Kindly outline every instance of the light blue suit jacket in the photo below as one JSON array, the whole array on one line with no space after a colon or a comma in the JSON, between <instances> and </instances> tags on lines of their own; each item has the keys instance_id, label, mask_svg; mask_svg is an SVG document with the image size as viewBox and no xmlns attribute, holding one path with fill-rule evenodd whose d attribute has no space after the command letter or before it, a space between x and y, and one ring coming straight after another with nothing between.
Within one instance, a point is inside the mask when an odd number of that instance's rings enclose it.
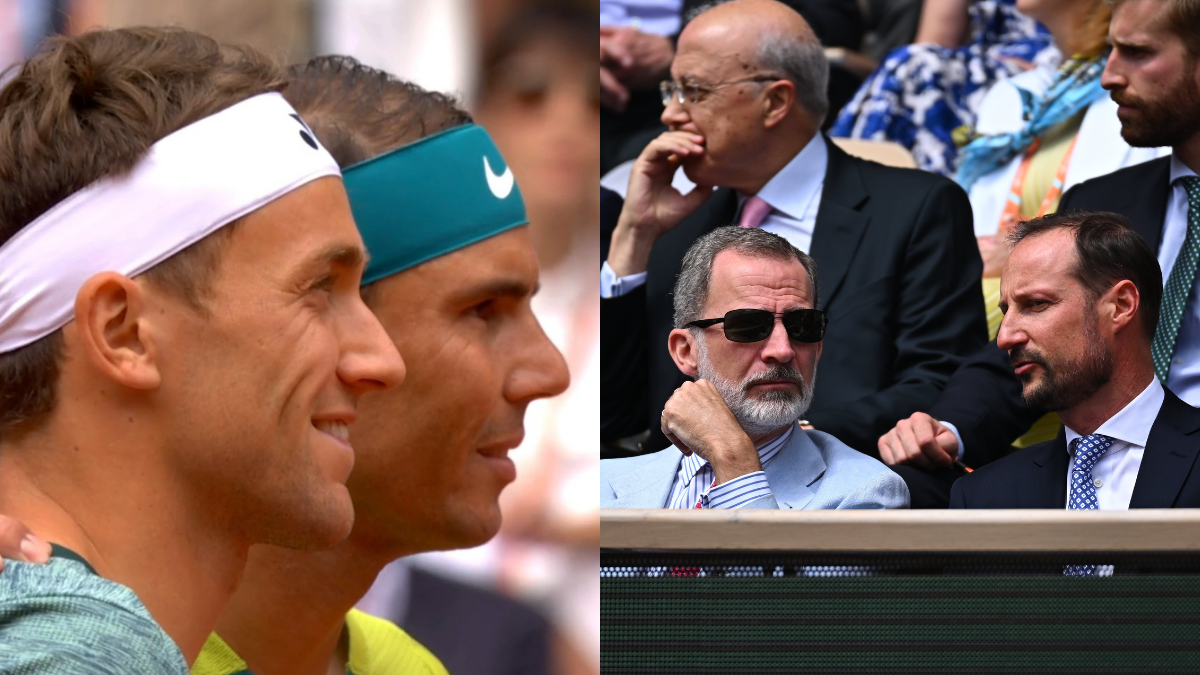
<instances>
[{"instance_id":1,"label":"light blue suit jacket","mask_svg":"<svg viewBox=\"0 0 1200 675\"><path fill-rule=\"evenodd\" d=\"M879 461L853 450L832 436L822 432L796 429L788 441L764 469L773 496L762 497L742 507L765 509L892 509L909 507L910 497L907 487L901 478ZM663 451L636 457L601 461L600 500L602 508L665 508L683 456L677 448L669 447Z\"/></svg>"}]
</instances>

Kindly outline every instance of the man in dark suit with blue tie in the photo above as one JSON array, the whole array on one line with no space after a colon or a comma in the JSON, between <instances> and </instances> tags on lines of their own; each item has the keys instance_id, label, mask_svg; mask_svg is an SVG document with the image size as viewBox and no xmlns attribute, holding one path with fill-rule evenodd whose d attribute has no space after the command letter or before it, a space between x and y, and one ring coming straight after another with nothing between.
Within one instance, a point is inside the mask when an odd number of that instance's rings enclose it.
<instances>
[{"instance_id":1,"label":"man in dark suit with blue tie","mask_svg":"<svg viewBox=\"0 0 1200 675\"><path fill-rule=\"evenodd\" d=\"M1178 288L1164 300L1164 317L1155 334L1157 374L1166 387L1189 404L1200 405L1200 279L1195 258L1182 252L1200 249L1200 219L1194 227L1189 220L1200 211L1200 194L1192 195L1200 166L1200 35L1193 27L1200 24L1200 5L1179 0L1120 0L1114 4L1109 36L1113 47L1101 82L1117 103L1123 138L1134 147L1170 146L1173 154L1086 181L1070 189L1060 201L1059 212L1081 209L1115 212L1126 216L1156 254L1166 284ZM949 466L956 458L975 469L1011 452L1010 444L1046 411L1026 406L1004 351L991 344L965 361L927 413L917 412L880 439L881 457L888 464L910 465L899 469L912 491L913 508L945 508L952 482L963 474Z\"/></svg>"},{"instance_id":2,"label":"man in dark suit with blue tie","mask_svg":"<svg viewBox=\"0 0 1200 675\"><path fill-rule=\"evenodd\" d=\"M1114 509L1200 506L1200 477L1190 475L1200 448L1200 410L1190 407L1162 385L1155 374L1154 343L1163 298L1161 270L1151 250L1123 216L1102 211L1050 215L1020 224L1009 238L1014 245L1001 281L1001 309L1005 314L996 340L1021 382L1023 399L1032 407L1058 412L1065 426L1056 439L1013 453L958 480L951 489L950 508L1033 508Z\"/></svg>"}]
</instances>

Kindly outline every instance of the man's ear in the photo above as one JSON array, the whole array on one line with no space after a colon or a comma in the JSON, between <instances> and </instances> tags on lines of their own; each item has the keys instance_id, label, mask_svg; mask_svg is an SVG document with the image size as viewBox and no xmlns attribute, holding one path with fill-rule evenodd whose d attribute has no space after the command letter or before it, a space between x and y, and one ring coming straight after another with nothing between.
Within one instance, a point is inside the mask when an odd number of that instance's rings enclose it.
<instances>
[{"instance_id":1,"label":"man's ear","mask_svg":"<svg viewBox=\"0 0 1200 675\"><path fill-rule=\"evenodd\" d=\"M1100 304L1102 321L1110 322L1114 334L1119 333L1130 323L1134 321L1140 305L1140 295L1134 283L1130 280L1125 279L1116 283L1101 299Z\"/></svg>"},{"instance_id":2,"label":"man's ear","mask_svg":"<svg viewBox=\"0 0 1200 675\"><path fill-rule=\"evenodd\" d=\"M143 290L138 283L116 272L103 272L89 278L76 295L74 316L80 356L105 377L131 389L148 390L159 387L161 379L156 360L157 354L154 343L149 338L146 301Z\"/></svg>"},{"instance_id":3,"label":"man's ear","mask_svg":"<svg viewBox=\"0 0 1200 675\"><path fill-rule=\"evenodd\" d=\"M764 102L764 126L769 129L774 127L784 120L796 104L796 86L789 80L779 80L769 84L766 88Z\"/></svg>"},{"instance_id":4,"label":"man's ear","mask_svg":"<svg viewBox=\"0 0 1200 675\"><path fill-rule=\"evenodd\" d=\"M698 374L698 346L696 339L688 329L677 329L672 330L668 337L668 348L671 356L677 366L685 375L695 378Z\"/></svg>"}]
</instances>

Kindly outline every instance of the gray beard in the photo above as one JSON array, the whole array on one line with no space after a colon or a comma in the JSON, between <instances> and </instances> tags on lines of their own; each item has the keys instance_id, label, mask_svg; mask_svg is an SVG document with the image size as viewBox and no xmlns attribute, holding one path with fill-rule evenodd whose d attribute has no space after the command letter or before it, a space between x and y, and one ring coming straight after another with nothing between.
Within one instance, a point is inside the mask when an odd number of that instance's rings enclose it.
<instances>
[{"instance_id":1,"label":"gray beard","mask_svg":"<svg viewBox=\"0 0 1200 675\"><path fill-rule=\"evenodd\" d=\"M711 382L720 394L743 429L751 437L766 435L792 424L806 413L812 402L816 374L815 367L812 381L806 381L799 371L783 366L777 366L766 372L735 382L724 378L716 373L708 357L705 340L702 335L698 340L698 378ZM748 393L749 388L758 383L776 379L790 379L800 383L799 391L777 390L762 392L754 397Z\"/></svg>"}]
</instances>

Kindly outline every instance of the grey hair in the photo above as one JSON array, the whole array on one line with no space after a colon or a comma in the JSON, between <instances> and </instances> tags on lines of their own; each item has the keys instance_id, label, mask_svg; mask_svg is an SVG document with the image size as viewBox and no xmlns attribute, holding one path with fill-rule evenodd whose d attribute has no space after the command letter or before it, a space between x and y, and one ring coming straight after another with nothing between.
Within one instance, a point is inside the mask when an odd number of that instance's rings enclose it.
<instances>
[{"instance_id":1,"label":"grey hair","mask_svg":"<svg viewBox=\"0 0 1200 675\"><path fill-rule=\"evenodd\" d=\"M794 247L784 238L757 228L743 228L736 225L718 228L696 240L690 247L684 256L680 273L676 281L673 293L674 321L676 328L683 328L690 322L706 318L702 314L706 305L711 283L713 261L719 253L731 249L752 258L799 261L808 273L813 291L813 308L817 307L819 296L817 277L817 265L814 259Z\"/></svg>"},{"instance_id":2,"label":"grey hair","mask_svg":"<svg viewBox=\"0 0 1200 675\"><path fill-rule=\"evenodd\" d=\"M798 103L814 117L818 125L822 124L828 112L828 95L829 65L823 48L819 41L802 39L772 28L762 34L758 52L758 64L765 70L783 75L795 85ZM734 0L712 0L693 9L686 14L685 25L703 13Z\"/></svg>"}]
</instances>

